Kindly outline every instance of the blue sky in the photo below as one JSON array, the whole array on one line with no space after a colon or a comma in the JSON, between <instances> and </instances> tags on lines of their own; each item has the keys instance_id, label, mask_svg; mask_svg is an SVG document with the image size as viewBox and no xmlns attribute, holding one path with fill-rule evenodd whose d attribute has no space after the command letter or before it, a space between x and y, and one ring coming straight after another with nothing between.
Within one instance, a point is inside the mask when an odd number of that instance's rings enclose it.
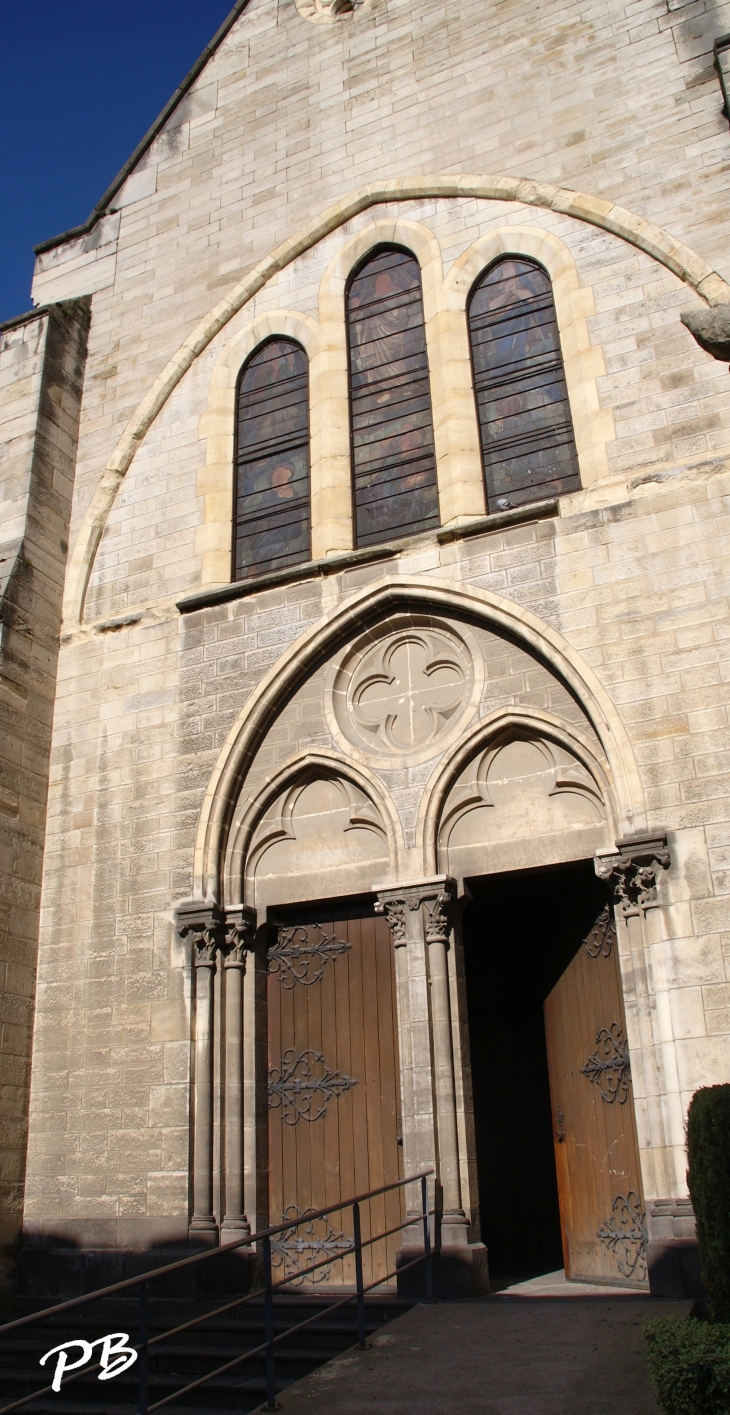
<instances>
[{"instance_id":1,"label":"blue sky","mask_svg":"<svg viewBox=\"0 0 730 1415\"><path fill-rule=\"evenodd\" d=\"M0 0L0 322L31 308L32 245L83 222L228 13L234 0L124 0L119 5L88 0Z\"/></svg>"}]
</instances>

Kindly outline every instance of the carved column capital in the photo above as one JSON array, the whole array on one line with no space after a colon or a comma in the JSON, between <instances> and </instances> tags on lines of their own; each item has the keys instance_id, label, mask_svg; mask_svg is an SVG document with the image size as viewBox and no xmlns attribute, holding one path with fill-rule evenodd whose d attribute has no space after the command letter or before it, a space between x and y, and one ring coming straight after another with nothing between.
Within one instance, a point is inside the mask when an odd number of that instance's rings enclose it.
<instances>
[{"instance_id":1,"label":"carved column capital","mask_svg":"<svg viewBox=\"0 0 730 1415\"><path fill-rule=\"evenodd\" d=\"M253 949L257 922L256 911L248 906L241 904L226 908L224 929L226 953L224 959L224 968L241 968L245 973L247 953Z\"/></svg>"},{"instance_id":2,"label":"carved column capital","mask_svg":"<svg viewBox=\"0 0 730 1415\"><path fill-rule=\"evenodd\" d=\"M193 949L193 960L195 967L215 969L217 953L224 942L224 917L218 905L195 901L185 901L176 908L177 930L182 938L190 936Z\"/></svg>"},{"instance_id":3,"label":"carved column capital","mask_svg":"<svg viewBox=\"0 0 730 1415\"><path fill-rule=\"evenodd\" d=\"M388 898L378 897L374 907L376 913L384 915L393 936L394 947L404 946L407 942L407 923L406 916L407 904L404 898Z\"/></svg>"},{"instance_id":4,"label":"carved column capital","mask_svg":"<svg viewBox=\"0 0 730 1415\"><path fill-rule=\"evenodd\" d=\"M595 857L596 875L608 883L613 893L615 911L623 917L641 916L649 909L658 906L657 882L660 869L668 868L670 861L666 835L663 831L649 834L639 834L618 840L616 854Z\"/></svg>"},{"instance_id":5,"label":"carved column capital","mask_svg":"<svg viewBox=\"0 0 730 1415\"><path fill-rule=\"evenodd\" d=\"M379 891L375 905L375 912L385 916L392 933L395 948L406 945L412 930L409 926L409 915L420 915L421 907L425 906L425 938L428 943L437 942L447 943L453 920L452 915L456 897L456 882L445 875L421 882L410 882L400 887L396 886Z\"/></svg>"},{"instance_id":6,"label":"carved column capital","mask_svg":"<svg viewBox=\"0 0 730 1415\"><path fill-rule=\"evenodd\" d=\"M453 924L453 920L456 898L455 885L450 881L449 886L445 886L433 901L424 900L426 917L426 940L428 944L439 943L448 944L449 938Z\"/></svg>"}]
</instances>

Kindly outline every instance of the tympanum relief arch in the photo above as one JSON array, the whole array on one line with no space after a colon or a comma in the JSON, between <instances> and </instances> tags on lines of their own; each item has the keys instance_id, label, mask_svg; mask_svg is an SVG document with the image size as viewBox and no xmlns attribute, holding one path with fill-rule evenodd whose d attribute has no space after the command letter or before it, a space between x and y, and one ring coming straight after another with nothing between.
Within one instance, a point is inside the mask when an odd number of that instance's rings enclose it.
<instances>
[{"instance_id":1,"label":"tympanum relief arch","mask_svg":"<svg viewBox=\"0 0 730 1415\"><path fill-rule=\"evenodd\" d=\"M232 905L245 904L260 909L272 902L280 903L328 894L335 895L370 890L374 877L388 871L403 851L402 826L390 796L372 772L329 751L313 749L297 753L264 780L250 800L244 793L239 801L228 840L224 869L225 897ZM257 887L256 876L264 856L278 847L301 840L296 830L303 817L304 796L308 789L322 796L329 786L335 813L343 816L341 833L362 832L378 841L380 849L352 851L349 880L330 868L329 884L323 884L321 871L310 880L286 870L290 890L287 901ZM325 817L328 813L327 804L318 799L315 809ZM311 859L307 863L307 870L314 868Z\"/></svg>"},{"instance_id":2,"label":"tympanum relief arch","mask_svg":"<svg viewBox=\"0 0 730 1415\"><path fill-rule=\"evenodd\" d=\"M221 904L226 901L225 862L234 817L251 763L270 724L297 684L305 680L310 669L366 630L366 626L401 611L417 610L432 616L454 614L507 634L551 669L581 705L605 756L614 794L613 817L617 834L624 835L647 828L642 782L628 736L611 697L585 660L557 631L523 607L491 591L474 588L457 588L435 577L386 575L342 601L335 611L317 621L284 651L250 696L229 733L208 784L199 819L194 860L193 896ZM400 878L420 876L425 864L421 850L404 848L398 866Z\"/></svg>"},{"instance_id":3,"label":"tympanum relief arch","mask_svg":"<svg viewBox=\"0 0 730 1415\"><path fill-rule=\"evenodd\" d=\"M499 709L477 722L438 767L427 786L421 804L418 834L423 843L424 868L463 879L470 874L522 868L529 864L544 865L593 855L596 850L612 850L617 834L617 815L613 787L606 761L601 762L587 737L546 710ZM470 816L474 843L470 850L458 845L455 833ZM504 801L506 783L524 799L521 820L513 801ZM496 830L473 827L476 816L494 815ZM549 837L539 842L539 821L549 824ZM508 819L500 823L500 805L507 805ZM505 759L509 752L513 759L508 765Z\"/></svg>"}]
</instances>

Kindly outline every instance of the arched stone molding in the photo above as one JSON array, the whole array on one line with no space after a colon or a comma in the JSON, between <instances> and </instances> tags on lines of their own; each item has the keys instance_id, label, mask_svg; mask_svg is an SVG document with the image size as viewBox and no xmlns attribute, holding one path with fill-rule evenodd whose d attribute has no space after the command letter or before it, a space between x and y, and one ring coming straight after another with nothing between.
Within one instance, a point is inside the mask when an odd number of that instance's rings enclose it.
<instances>
[{"instance_id":1,"label":"arched stone molding","mask_svg":"<svg viewBox=\"0 0 730 1415\"><path fill-rule=\"evenodd\" d=\"M365 767L354 765L334 752L317 749L297 753L274 772L270 773L251 796L247 797L244 790L236 806L227 845L223 870L223 887L227 907L249 902L244 899L246 871L250 848L259 825L275 801L287 790L320 778L348 782L370 802L376 815L370 823L371 828L380 825L387 847L391 873L398 873L398 863L404 852L403 830L394 803L379 778Z\"/></svg>"},{"instance_id":2,"label":"arched stone molding","mask_svg":"<svg viewBox=\"0 0 730 1415\"><path fill-rule=\"evenodd\" d=\"M421 842L424 874L448 871L440 856L438 837L444 810L450 793L462 772L474 758L494 744L504 741L511 733L551 740L569 752L585 769L592 781L606 813L605 846L611 849L620 831L620 817L610 768L599 761L588 739L556 716L543 710L524 708L500 708L477 722L449 754L442 760L425 788L416 829L416 839Z\"/></svg>"},{"instance_id":3,"label":"arched stone molding","mask_svg":"<svg viewBox=\"0 0 730 1415\"><path fill-rule=\"evenodd\" d=\"M189 368L231 318L274 276L336 229L375 205L391 202L452 198L513 202L544 208L603 229L643 251L677 276L710 306L730 301L730 285L696 253L663 230L628 210L601 198L525 178L462 175L392 179L360 189L326 209L262 259L207 313L164 367L131 416L100 479L81 524L69 562L62 616L67 629L81 622L87 587L98 545L119 488L146 433Z\"/></svg>"},{"instance_id":4,"label":"arched stone molding","mask_svg":"<svg viewBox=\"0 0 730 1415\"><path fill-rule=\"evenodd\" d=\"M201 583L207 585L229 583L231 576L232 547L234 450L236 412L236 389L239 373L244 363L262 342L276 336L295 340L303 346L309 358L310 402L316 404L318 393L315 381L322 362L318 360L320 332L317 321L301 313L284 310L276 310L255 318L229 342L216 363L210 382L207 407L199 419L199 435L206 440L206 461L197 478L197 492L204 497L204 521L196 530L195 547L202 560ZM326 474L315 458L316 447L312 438L310 473L312 501L316 490L320 491Z\"/></svg>"},{"instance_id":5,"label":"arched stone molding","mask_svg":"<svg viewBox=\"0 0 730 1415\"><path fill-rule=\"evenodd\" d=\"M433 613L466 614L515 637L523 646L542 659L565 682L587 713L606 758L615 795L615 815L622 835L646 828L646 813L642 782L629 739L611 696L582 656L555 630L525 608L490 591L470 587L457 588L434 577L385 575L382 579L355 592L330 615L321 618L288 647L254 690L230 731L210 779L200 812L194 860L194 897L220 901L223 891L223 859L243 781L264 734L296 683L306 675L308 666L334 650L349 630L361 632L368 622L409 605ZM399 863L406 870L420 870L419 861L403 850Z\"/></svg>"},{"instance_id":6,"label":"arched stone molding","mask_svg":"<svg viewBox=\"0 0 730 1415\"><path fill-rule=\"evenodd\" d=\"M450 367L453 384L466 403L467 393L478 452L479 442L469 354L466 309L472 287L486 268L503 255L522 255L539 262L549 274L552 285L582 483L585 488L610 474L606 445L616 437L612 410L600 408L597 379L606 373L602 348L590 344L587 319L596 312L593 289L581 285L573 257L564 242L547 230L516 225L492 232L479 239L454 262L444 282L444 302L448 310ZM465 354L456 355L460 339L465 345Z\"/></svg>"}]
</instances>

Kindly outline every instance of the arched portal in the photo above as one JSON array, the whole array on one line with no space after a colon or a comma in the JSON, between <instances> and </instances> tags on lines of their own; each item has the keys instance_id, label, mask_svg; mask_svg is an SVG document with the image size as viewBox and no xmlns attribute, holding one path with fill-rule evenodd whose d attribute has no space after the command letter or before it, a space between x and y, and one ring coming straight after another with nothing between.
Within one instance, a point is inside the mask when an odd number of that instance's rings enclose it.
<instances>
[{"instance_id":1,"label":"arched portal","mask_svg":"<svg viewBox=\"0 0 730 1415\"><path fill-rule=\"evenodd\" d=\"M610 899L593 865L616 854L616 839L644 818L638 779L619 716L589 669L555 631L512 603L479 591L455 591L433 579L392 576L360 592L302 635L251 695L221 754L199 826L200 890L214 888L224 915L255 911L259 935L249 990L256 1173L269 1175L264 1215L279 1222L289 1211L336 1202L340 1184L365 1190L402 1172L435 1165L443 1187L445 1250L452 1250L455 1291L483 1286L484 1233L510 1230L519 1237L503 1260L519 1270L526 1252L538 1269L561 1239L554 1118L571 1095L574 1151L588 1138L603 1167L607 1213L586 1209L583 1226L593 1246L575 1257L572 1234L561 1224L568 1268L608 1280L640 1280L641 1263L623 1277L609 1240L613 1213L606 1119L621 1120L623 1198L642 1193L630 1092L612 1104L584 1068L608 1075L627 1038L613 914L608 915L611 942L594 967L587 943ZM552 1220L525 1199L535 1146L542 1147L541 1202L552 1206ZM566 1018L590 982L596 994L566 1048ZM494 1192L489 1162L501 1145L512 1193ZM586 1048L586 1027L615 1047L607 1067ZM395 1255L383 1250L372 1271L391 1270ZM336 1261L329 1280L347 1280L347 1265Z\"/></svg>"}]
</instances>

